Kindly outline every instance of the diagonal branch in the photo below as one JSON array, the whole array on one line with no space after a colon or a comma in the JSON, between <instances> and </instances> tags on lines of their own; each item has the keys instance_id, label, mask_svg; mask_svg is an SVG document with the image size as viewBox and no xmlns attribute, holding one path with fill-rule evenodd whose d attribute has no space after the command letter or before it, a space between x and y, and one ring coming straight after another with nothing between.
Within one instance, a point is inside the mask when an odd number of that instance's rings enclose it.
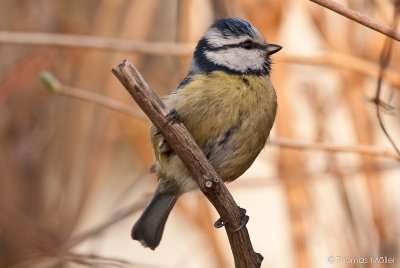
<instances>
[{"instance_id":1,"label":"diagonal branch","mask_svg":"<svg viewBox=\"0 0 400 268\"><path fill-rule=\"evenodd\" d=\"M395 40L400 41L400 33L397 29L378 21L371 18L361 13L345 7L331 0L309 0L331 10L347 18L365 26L373 30L381 33Z\"/></svg>"},{"instance_id":2,"label":"diagonal branch","mask_svg":"<svg viewBox=\"0 0 400 268\"><path fill-rule=\"evenodd\" d=\"M235 263L235 267L245 268L246 267L260 267L263 257L258 253L254 252L246 226L238 231L234 232L241 224L241 218L239 209L232 196L211 165L189 133L182 124L171 121L168 116L169 112L165 105L151 89L133 65L126 60L114 67L112 71L153 123L161 132L163 136L172 148L181 159L192 175L198 184L201 190L217 210L221 218L227 222L225 227L231 247Z\"/></svg>"}]
</instances>

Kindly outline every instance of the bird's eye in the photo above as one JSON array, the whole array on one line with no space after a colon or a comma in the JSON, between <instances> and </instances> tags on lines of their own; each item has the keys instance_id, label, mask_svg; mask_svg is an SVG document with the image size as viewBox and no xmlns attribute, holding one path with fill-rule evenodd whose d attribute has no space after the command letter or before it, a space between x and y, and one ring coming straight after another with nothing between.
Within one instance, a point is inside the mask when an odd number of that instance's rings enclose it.
<instances>
[{"instance_id":1,"label":"bird's eye","mask_svg":"<svg viewBox=\"0 0 400 268\"><path fill-rule=\"evenodd\" d=\"M241 43L241 47L245 49L250 49L254 48L254 44L253 42L248 40L249 41L243 41L245 42Z\"/></svg>"}]
</instances>

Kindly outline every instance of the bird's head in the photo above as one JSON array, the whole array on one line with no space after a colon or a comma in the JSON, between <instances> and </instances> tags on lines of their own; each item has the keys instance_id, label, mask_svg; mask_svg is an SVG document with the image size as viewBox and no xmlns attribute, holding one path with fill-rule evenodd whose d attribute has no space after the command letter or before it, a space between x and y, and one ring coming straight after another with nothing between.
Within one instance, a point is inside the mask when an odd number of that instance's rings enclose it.
<instances>
[{"instance_id":1,"label":"bird's head","mask_svg":"<svg viewBox=\"0 0 400 268\"><path fill-rule=\"evenodd\" d=\"M269 75L271 62L270 55L279 51L283 47L273 44L269 44L255 27L243 19L237 18L225 18L216 21L213 25L210 26L205 34L199 41L196 47L190 67L189 73L209 72L217 70L221 70L237 74L252 74Z\"/></svg>"}]
</instances>

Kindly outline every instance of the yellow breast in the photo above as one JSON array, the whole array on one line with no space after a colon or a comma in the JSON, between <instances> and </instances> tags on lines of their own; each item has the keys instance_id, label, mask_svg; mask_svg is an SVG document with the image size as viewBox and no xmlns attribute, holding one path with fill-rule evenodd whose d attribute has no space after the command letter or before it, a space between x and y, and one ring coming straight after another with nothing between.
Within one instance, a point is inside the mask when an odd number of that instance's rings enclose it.
<instances>
[{"instance_id":1,"label":"yellow breast","mask_svg":"<svg viewBox=\"0 0 400 268\"><path fill-rule=\"evenodd\" d=\"M208 74L200 74L193 76L190 82L185 87L168 97L166 104L171 109L176 109L183 123L205 154L218 173L224 181L230 181L235 179L248 169L265 144L274 121L277 107L276 96L269 77L253 75L234 75L219 71ZM161 170L169 167L168 155L159 155L160 160L164 157L164 161L160 161ZM154 146L157 146L158 141L153 141Z\"/></svg>"}]
</instances>

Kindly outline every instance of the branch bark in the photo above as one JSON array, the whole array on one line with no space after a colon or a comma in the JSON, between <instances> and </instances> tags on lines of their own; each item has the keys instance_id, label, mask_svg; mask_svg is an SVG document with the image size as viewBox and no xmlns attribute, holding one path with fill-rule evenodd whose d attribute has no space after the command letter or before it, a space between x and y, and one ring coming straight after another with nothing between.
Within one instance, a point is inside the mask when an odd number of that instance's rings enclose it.
<instances>
[{"instance_id":1,"label":"branch bark","mask_svg":"<svg viewBox=\"0 0 400 268\"><path fill-rule=\"evenodd\" d=\"M400 33L397 29L378 21L371 18L361 13L345 7L331 0L309 0L315 3L331 10L347 18L365 26L373 30L381 33L395 40L400 41Z\"/></svg>"},{"instance_id":2,"label":"branch bark","mask_svg":"<svg viewBox=\"0 0 400 268\"><path fill-rule=\"evenodd\" d=\"M134 66L125 59L122 63L114 67L112 71L153 123L161 132L163 136L181 159L197 182L200 189L217 210L221 218L228 222L225 227L235 262L235 267L241 268L256 267L260 267L263 257L258 253L254 252L246 226L236 232L232 232L241 225L241 218L239 209L232 196L196 143L192 137L182 124L171 121L168 117L169 112L165 105L151 89Z\"/></svg>"}]
</instances>

